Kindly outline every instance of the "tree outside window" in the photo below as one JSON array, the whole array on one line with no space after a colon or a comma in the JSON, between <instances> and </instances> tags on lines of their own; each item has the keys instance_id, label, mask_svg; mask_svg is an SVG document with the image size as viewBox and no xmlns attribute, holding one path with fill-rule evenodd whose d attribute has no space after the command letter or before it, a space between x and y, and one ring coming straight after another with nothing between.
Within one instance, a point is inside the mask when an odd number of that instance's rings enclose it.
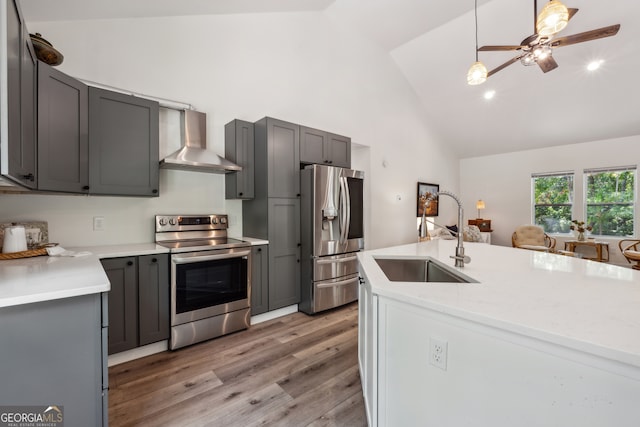
<instances>
[{"instance_id":1,"label":"tree outside window","mask_svg":"<svg viewBox=\"0 0 640 427\"><path fill-rule=\"evenodd\" d=\"M634 235L635 193L636 167L627 167L585 170L584 174L586 193L586 223L593 227L592 233L596 235L629 237Z\"/></svg>"},{"instance_id":2,"label":"tree outside window","mask_svg":"<svg viewBox=\"0 0 640 427\"><path fill-rule=\"evenodd\" d=\"M568 233L570 229L572 214L574 184L574 175L571 171L562 173L546 174L532 174L533 200L533 223L540 226L548 233Z\"/></svg>"}]
</instances>

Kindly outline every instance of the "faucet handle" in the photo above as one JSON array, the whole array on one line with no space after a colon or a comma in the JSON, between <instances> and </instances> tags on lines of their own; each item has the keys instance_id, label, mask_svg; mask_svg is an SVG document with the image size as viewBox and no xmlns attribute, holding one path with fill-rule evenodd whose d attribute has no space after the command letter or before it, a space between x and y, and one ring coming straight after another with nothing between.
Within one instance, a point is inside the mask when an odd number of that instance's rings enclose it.
<instances>
[{"instance_id":1,"label":"faucet handle","mask_svg":"<svg viewBox=\"0 0 640 427\"><path fill-rule=\"evenodd\" d=\"M458 261L462 261L464 263L469 263L471 262L471 258L469 256L465 255L461 256L451 256L449 257Z\"/></svg>"}]
</instances>

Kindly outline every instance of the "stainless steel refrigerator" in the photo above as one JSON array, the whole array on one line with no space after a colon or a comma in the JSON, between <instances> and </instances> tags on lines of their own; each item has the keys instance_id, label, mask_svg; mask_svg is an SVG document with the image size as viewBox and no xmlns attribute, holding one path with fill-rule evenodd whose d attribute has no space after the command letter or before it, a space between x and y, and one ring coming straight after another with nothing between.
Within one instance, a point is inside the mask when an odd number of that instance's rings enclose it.
<instances>
[{"instance_id":1,"label":"stainless steel refrigerator","mask_svg":"<svg viewBox=\"0 0 640 427\"><path fill-rule=\"evenodd\" d=\"M308 165L301 172L301 301L298 308L305 313L312 314L352 302L358 298L358 265L356 253L364 248L363 201L364 172L349 169L320 165Z\"/></svg>"}]
</instances>

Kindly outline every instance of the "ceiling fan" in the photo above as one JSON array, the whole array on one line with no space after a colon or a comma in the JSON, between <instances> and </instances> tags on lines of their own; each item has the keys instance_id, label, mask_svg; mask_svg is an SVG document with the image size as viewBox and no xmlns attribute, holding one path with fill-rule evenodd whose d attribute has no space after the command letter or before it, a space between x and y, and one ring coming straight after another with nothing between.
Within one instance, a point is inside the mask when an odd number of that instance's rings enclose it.
<instances>
[{"instance_id":1,"label":"ceiling fan","mask_svg":"<svg viewBox=\"0 0 640 427\"><path fill-rule=\"evenodd\" d=\"M558 1L554 0L549 2L538 17L537 10L537 2L534 0L534 34L526 38L518 45L492 45L482 46L476 50L481 51L521 51L518 55L487 73L488 77L518 61L527 66L537 64L545 74L559 66L552 55L552 50L555 48L584 42L616 35L620 28L620 24L613 25L576 34L557 38L554 37L579 10L574 8L567 8ZM566 11L563 25L558 25L553 22L551 28L543 26L545 10L559 5ZM555 21L557 17L551 17L550 21Z\"/></svg>"}]
</instances>

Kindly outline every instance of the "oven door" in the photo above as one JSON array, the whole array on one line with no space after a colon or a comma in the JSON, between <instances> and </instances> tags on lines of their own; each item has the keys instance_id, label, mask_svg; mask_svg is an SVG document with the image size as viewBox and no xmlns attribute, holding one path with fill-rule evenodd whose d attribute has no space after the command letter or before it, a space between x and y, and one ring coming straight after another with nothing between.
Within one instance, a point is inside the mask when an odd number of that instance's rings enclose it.
<instances>
[{"instance_id":1,"label":"oven door","mask_svg":"<svg viewBox=\"0 0 640 427\"><path fill-rule=\"evenodd\" d=\"M250 286L251 282L250 271L250 248L245 247L229 249L173 254L171 258L171 324L174 326L250 307Z\"/></svg>"}]
</instances>

